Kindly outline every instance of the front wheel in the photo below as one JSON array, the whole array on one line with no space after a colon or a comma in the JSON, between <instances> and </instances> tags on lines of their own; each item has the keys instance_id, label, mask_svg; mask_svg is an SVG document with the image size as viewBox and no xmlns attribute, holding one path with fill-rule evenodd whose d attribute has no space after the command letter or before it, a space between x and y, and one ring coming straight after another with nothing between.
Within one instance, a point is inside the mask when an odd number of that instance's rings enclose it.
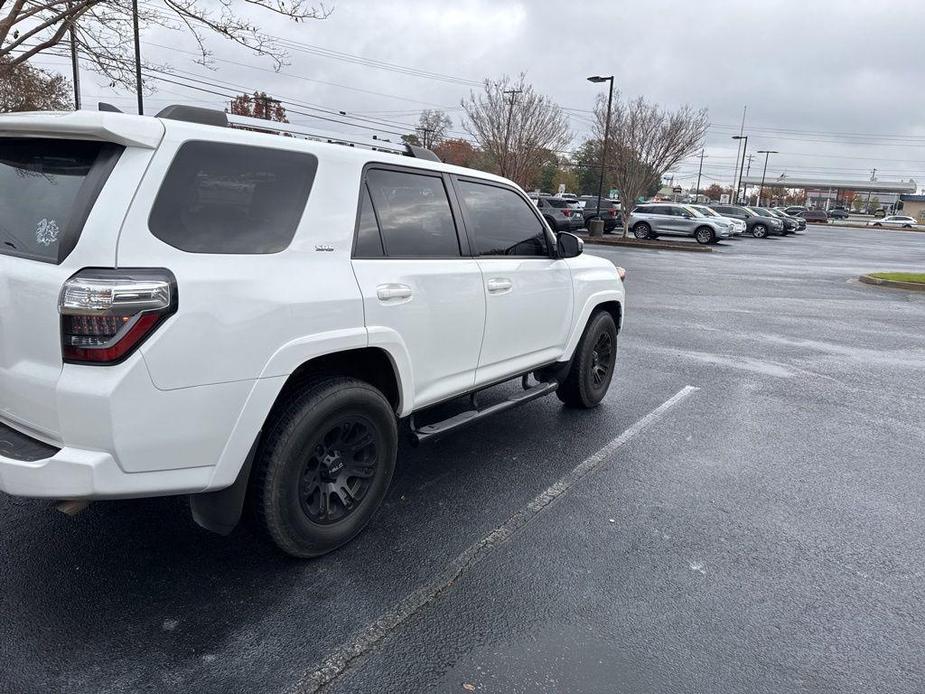
<instances>
[{"instance_id":1,"label":"front wheel","mask_svg":"<svg viewBox=\"0 0 925 694\"><path fill-rule=\"evenodd\" d=\"M712 229L705 227L700 227L695 234L696 241L700 244L704 245L712 243L715 241L715 235Z\"/></svg>"},{"instance_id":2,"label":"front wheel","mask_svg":"<svg viewBox=\"0 0 925 694\"><path fill-rule=\"evenodd\" d=\"M873 226L876 227L882 227L882 224L878 223L874 223Z\"/></svg>"},{"instance_id":3,"label":"front wheel","mask_svg":"<svg viewBox=\"0 0 925 694\"><path fill-rule=\"evenodd\" d=\"M647 223L641 222L633 226L633 231L635 238L642 240L651 238L652 234L651 227Z\"/></svg>"},{"instance_id":4,"label":"front wheel","mask_svg":"<svg viewBox=\"0 0 925 694\"><path fill-rule=\"evenodd\" d=\"M391 406L380 391L359 380L341 377L329 377L312 381L274 418L260 444L252 478L251 500L258 524L282 551L299 558L315 557L331 551L353 539L365 526L378 508L390 484L397 453L397 421Z\"/></svg>"},{"instance_id":5,"label":"front wheel","mask_svg":"<svg viewBox=\"0 0 925 694\"><path fill-rule=\"evenodd\" d=\"M766 226L762 224L756 224L752 230L752 234L754 238L764 238L768 236L768 230Z\"/></svg>"},{"instance_id":6,"label":"front wheel","mask_svg":"<svg viewBox=\"0 0 925 694\"><path fill-rule=\"evenodd\" d=\"M614 371L617 348L617 331L614 319L607 311L599 311L590 318L580 342L576 349L567 377L556 391L558 398L567 406L587 409L595 407L602 401L608 390Z\"/></svg>"}]
</instances>

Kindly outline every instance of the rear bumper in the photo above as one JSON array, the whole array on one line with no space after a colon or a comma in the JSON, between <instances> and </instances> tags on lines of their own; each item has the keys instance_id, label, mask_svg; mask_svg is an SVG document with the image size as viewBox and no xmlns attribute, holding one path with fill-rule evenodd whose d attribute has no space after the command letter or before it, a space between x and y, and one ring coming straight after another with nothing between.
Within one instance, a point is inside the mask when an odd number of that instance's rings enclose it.
<instances>
[{"instance_id":1,"label":"rear bumper","mask_svg":"<svg viewBox=\"0 0 925 694\"><path fill-rule=\"evenodd\" d=\"M20 460L0 453L0 491L13 495L39 498L78 499L125 498L194 493L204 490L208 485L213 471L213 467L203 467L135 473L126 473L117 464L111 455L105 452L62 447L49 458L37 460Z\"/></svg>"}]
</instances>

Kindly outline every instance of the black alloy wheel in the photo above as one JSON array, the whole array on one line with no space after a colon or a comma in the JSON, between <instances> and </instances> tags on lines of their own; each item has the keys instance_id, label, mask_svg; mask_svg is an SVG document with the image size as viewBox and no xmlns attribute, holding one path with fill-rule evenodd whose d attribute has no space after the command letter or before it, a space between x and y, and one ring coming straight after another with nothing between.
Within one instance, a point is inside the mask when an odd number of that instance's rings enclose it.
<instances>
[{"instance_id":1,"label":"black alloy wheel","mask_svg":"<svg viewBox=\"0 0 925 694\"><path fill-rule=\"evenodd\" d=\"M329 524L343 520L357 509L367 494L379 463L379 457L371 422L360 417L344 417L322 435L310 453L303 470L300 494L300 501L304 512L311 521L320 524Z\"/></svg>"}]
</instances>

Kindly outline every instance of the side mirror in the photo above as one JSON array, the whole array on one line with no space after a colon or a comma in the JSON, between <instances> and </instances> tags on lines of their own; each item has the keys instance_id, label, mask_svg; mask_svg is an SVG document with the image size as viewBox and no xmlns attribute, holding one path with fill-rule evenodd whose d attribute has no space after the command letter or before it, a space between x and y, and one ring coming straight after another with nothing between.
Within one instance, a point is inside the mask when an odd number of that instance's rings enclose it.
<instances>
[{"instance_id":1,"label":"side mirror","mask_svg":"<svg viewBox=\"0 0 925 694\"><path fill-rule=\"evenodd\" d=\"M560 232L557 236L557 253L560 258L571 258L576 257L582 253L584 244L583 240L571 233L567 232Z\"/></svg>"}]
</instances>

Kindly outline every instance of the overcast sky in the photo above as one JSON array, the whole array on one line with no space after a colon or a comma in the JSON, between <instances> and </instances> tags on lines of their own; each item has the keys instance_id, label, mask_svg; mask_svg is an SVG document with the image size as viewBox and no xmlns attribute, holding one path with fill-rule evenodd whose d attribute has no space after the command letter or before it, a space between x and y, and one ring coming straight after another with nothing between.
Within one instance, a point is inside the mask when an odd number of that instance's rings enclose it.
<instances>
[{"instance_id":1,"label":"overcast sky","mask_svg":"<svg viewBox=\"0 0 925 694\"><path fill-rule=\"evenodd\" d=\"M221 93L260 89L289 103L291 122L320 124L304 115L314 106L390 122L375 127L403 132L413 127L421 108L443 108L454 120L453 132L462 136L459 102L481 78L526 72L533 85L568 110L576 147L589 131L589 112L601 87L584 80L591 74L614 74L617 88L627 97L641 96L670 108L685 104L708 109L712 125L707 141L703 184L731 182L736 150L730 136L738 131L744 105L749 106L745 124L750 150L774 149L767 174L842 179L867 179L874 167L880 180L915 179L925 187L925 1L849 2L842 0L763 0L757 3L708 0L694 2L603 0L504 2L485 0L400 0L392 2L333 0L333 13L327 20L294 24L264 12L250 14L267 33L306 45L290 50L290 64L274 74L270 58L258 58L213 36L209 43L217 59L213 72L193 62L194 42L181 34L151 29L142 36L146 56L219 85ZM147 100L149 111L178 100L222 107L223 98L162 82ZM129 95L118 96L96 76L87 73L82 88L86 105L104 98L129 111L135 100ZM448 79L425 78L317 54L319 48L443 75ZM677 178L686 185L695 183L698 162L691 160L678 167ZM67 65L50 58L46 64L62 71ZM328 123L324 127L357 132L344 126ZM761 163L755 162L750 172L760 175Z\"/></svg>"}]
</instances>

